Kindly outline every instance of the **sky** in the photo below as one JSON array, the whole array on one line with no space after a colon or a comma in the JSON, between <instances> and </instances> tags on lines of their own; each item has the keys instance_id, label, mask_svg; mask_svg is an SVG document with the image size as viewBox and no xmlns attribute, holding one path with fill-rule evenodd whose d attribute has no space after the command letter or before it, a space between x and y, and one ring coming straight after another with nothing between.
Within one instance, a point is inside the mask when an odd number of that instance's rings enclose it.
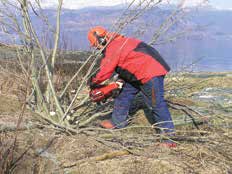
<instances>
[{"instance_id":1,"label":"sky","mask_svg":"<svg viewBox=\"0 0 232 174\"><path fill-rule=\"evenodd\" d=\"M232 9L232 0L211 0L214 5L215 6L222 9Z\"/></svg>"},{"instance_id":2,"label":"sky","mask_svg":"<svg viewBox=\"0 0 232 174\"><path fill-rule=\"evenodd\" d=\"M63 0L64 4L63 5L64 8L73 9L78 9L87 7L100 6L112 6L124 4L129 3L133 0ZM208 0L209 2L209 4L218 9L232 9L232 0ZM42 1L44 7L54 7L54 6L58 0L41 0L41 3ZM198 4L198 3L204 1L202 0L187 0L186 3L187 6L192 6ZM182 1L180 0L163 0L165 1L169 1L170 3L174 3ZM136 0L138 2L142 0Z\"/></svg>"}]
</instances>

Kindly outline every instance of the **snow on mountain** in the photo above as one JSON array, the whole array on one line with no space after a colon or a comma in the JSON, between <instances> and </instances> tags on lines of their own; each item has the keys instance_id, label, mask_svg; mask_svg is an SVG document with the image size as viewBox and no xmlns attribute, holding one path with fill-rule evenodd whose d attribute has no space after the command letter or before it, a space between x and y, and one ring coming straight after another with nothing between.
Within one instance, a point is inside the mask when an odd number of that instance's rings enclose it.
<instances>
[{"instance_id":1,"label":"snow on mountain","mask_svg":"<svg viewBox=\"0 0 232 174\"><path fill-rule=\"evenodd\" d=\"M131 0L95 0L97 1L89 0L64 0L63 3L63 8L70 9L78 9L90 7L99 7L101 6L108 7L121 5L119 6L125 6L131 3L133 1ZM58 1L50 0L41 0L43 8L56 8ZM186 7L195 6L201 4L202 4L203 0L193 0L189 1L186 1L185 4ZM167 0L163 0L162 3L163 4L169 4L175 5L181 2L179 1L181 0L171 0L173 1ZM141 0L135 0L134 3L135 4L141 3ZM156 0L152 3L155 3L159 0ZM207 2L205 3L204 1L203 5L207 4ZM149 2L148 0L145 4Z\"/></svg>"},{"instance_id":2,"label":"snow on mountain","mask_svg":"<svg viewBox=\"0 0 232 174\"><path fill-rule=\"evenodd\" d=\"M97 1L89 0L64 0L63 3L63 8L68 9L78 9L90 7L105 6L113 6L126 4L128 2L125 0L95 0ZM42 6L45 8L55 8L57 6L58 2L53 0L41 0Z\"/></svg>"}]
</instances>

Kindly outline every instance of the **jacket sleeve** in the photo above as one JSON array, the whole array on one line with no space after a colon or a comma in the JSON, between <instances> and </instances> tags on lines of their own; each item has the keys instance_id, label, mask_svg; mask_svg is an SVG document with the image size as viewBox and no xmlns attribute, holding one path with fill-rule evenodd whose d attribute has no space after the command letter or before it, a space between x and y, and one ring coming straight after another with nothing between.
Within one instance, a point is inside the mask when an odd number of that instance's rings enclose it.
<instances>
[{"instance_id":1,"label":"jacket sleeve","mask_svg":"<svg viewBox=\"0 0 232 174\"><path fill-rule=\"evenodd\" d=\"M102 60L100 64L100 68L98 72L96 73L95 77L92 77L91 81L92 85L96 85L110 78L118 64L119 60L119 56L113 54L111 55L106 55Z\"/></svg>"}]
</instances>

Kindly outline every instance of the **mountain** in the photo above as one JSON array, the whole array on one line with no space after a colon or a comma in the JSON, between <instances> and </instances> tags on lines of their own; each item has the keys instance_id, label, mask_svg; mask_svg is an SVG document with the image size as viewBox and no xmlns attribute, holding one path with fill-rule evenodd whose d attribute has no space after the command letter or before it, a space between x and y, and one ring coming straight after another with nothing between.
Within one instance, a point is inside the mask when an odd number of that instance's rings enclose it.
<instances>
[{"instance_id":1,"label":"mountain","mask_svg":"<svg viewBox=\"0 0 232 174\"><path fill-rule=\"evenodd\" d=\"M232 45L232 10L219 10L212 8L207 8L205 7L198 9L189 8L182 19L174 25L165 33L160 38L158 42L154 45L172 66L174 70L179 65L194 63L197 59L199 61L195 69L195 70L212 71L232 71L231 55ZM61 47L64 47L68 49L89 50L89 45L87 39L87 33L90 28L97 25L101 25L109 29L112 27L120 16L124 20L122 16L123 10L122 6L116 6L114 7L93 7L74 10L68 9L63 9L61 17ZM173 11L173 7L171 6L164 8L152 8L148 10L131 24L130 24L121 32L128 36L137 37L144 41L149 42L152 36L163 22ZM56 12L52 9L45 9L44 12L48 17L48 19L52 25L55 25L56 17ZM41 24L36 15L32 15L33 24L37 27L39 33L44 33L44 29ZM179 37L171 41L173 42L167 42L167 39L181 33L185 33Z\"/></svg>"}]
</instances>

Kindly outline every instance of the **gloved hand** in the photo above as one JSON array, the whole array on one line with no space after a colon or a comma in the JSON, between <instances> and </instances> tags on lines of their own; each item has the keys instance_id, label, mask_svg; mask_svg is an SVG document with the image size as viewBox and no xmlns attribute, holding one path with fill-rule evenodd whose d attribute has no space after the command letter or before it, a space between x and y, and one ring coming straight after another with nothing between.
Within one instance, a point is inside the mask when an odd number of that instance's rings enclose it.
<instances>
[{"instance_id":1,"label":"gloved hand","mask_svg":"<svg viewBox=\"0 0 232 174\"><path fill-rule=\"evenodd\" d=\"M123 81L125 80L119 79L114 83L117 83L118 87L119 85L118 89L113 90L112 93L112 98L116 98L120 93L122 89L125 82Z\"/></svg>"},{"instance_id":2,"label":"gloved hand","mask_svg":"<svg viewBox=\"0 0 232 174\"><path fill-rule=\"evenodd\" d=\"M93 81L93 77L90 77L87 82L87 84L90 88L92 91L94 89L103 87L105 85L97 84L97 83Z\"/></svg>"},{"instance_id":3,"label":"gloved hand","mask_svg":"<svg viewBox=\"0 0 232 174\"><path fill-rule=\"evenodd\" d=\"M119 89L122 89L123 85L124 85L125 81L121 79L119 79L115 82L119 85Z\"/></svg>"}]
</instances>

